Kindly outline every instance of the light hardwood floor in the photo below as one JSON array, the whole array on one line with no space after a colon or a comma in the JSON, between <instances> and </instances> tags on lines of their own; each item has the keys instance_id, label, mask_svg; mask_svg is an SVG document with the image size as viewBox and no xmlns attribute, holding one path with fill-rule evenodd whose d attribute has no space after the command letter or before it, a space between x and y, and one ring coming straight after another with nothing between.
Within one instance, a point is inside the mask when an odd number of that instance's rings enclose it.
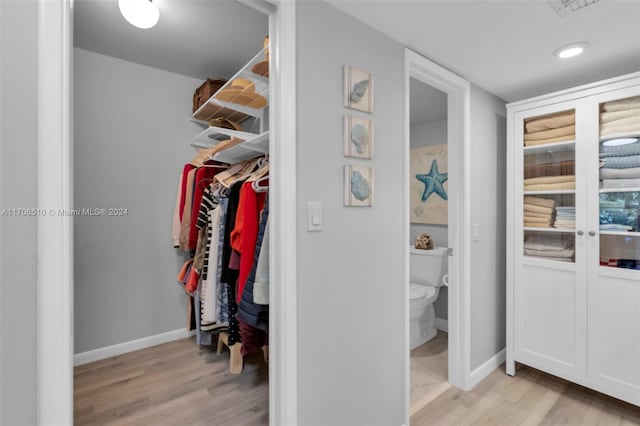
<instances>
[{"instance_id":1,"label":"light hardwood floor","mask_svg":"<svg viewBox=\"0 0 640 426\"><path fill-rule=\"evenodd\" d=\"M483 425L526 426L540 425L549 426L623 426L640 425L640 408L615 399L525 366L518 366L516 377L511 377L505 374L503 365L492 373L471 391L467 392L451 387L427 404L411 417L411 426L434 425L448 426Z\"/></svg>"},{"instance_id":2,"label":"light hardwood floor","mask_svg":"<svg viewBox=\"0 0 640 426\"><path fill-rule=\"evenodd\" d=\"M233 376L228 373L228 351L217 357L214 350L197 348L194 339L186 339L75 367L75 425L188 425L255 426L268 424L268 369L260 354L245 358L245 370L241 375ZM503 366L496 370L471 391L465 392L445 384L446 388L433 387L428 381L416 381L411 386L427 404L411 416L411 426L503 425L508 426L623 426L640 425L640 408L622 402L524 366L520 366L514 378L505 375ZM431 359L436 367L430 374L434 382L441 379L443 350L447 334L439 334L433 344L412 351L412 362L423 366Z\"/></svg>"},{"instance_id":3,"label":"light hardwood floor","mask_svg":"<svg viewBox=\"0 0 640 426\"><path fill-rule=\"evenodd\" d=\"M215 345L210 349L206 347L198 348L193 337L76 367L74 371L74 425L192 425L249 426L268 425L268 368L261 354L245 357L244 370L240 375L230 375L228 350L219 355L215 355Z\"/></svg>"}]
</instances>

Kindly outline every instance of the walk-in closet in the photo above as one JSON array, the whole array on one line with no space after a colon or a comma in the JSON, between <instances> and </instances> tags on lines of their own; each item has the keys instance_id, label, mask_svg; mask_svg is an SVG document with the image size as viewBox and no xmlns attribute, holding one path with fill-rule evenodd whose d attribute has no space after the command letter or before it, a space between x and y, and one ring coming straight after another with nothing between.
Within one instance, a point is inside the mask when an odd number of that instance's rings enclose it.
<instances>
[{"instance_id":1,"label":"walk-in closet","mask_svg":"<svg viewBox=\"0 0 640 426\"><path fill-rule=\"evenodd\" d=\"M268 424L269 420L269 126L270 65L269 16L235 0L97 0L75 0L74 11L73 87L74 183L74 271L74 425L102 424ZM149 21L138 24L126 8L136 4L151 11Z\"/></svg>"}]
</instances>

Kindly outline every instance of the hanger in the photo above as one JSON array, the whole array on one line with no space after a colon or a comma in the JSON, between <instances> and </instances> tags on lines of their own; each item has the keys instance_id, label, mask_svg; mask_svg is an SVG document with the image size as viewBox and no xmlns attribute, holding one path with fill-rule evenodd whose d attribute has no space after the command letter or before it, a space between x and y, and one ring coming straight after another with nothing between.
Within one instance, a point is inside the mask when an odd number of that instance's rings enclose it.
<instances>
[{"instance_id":1,"label":"hanger","mask_svg":"<svg viewBox=\"0 0 640 426\"><path fill-rule=\"evenodd\" d=\"M256 180L251 183L252 187L255 192L268 192L269 189L269 185L264 186L260 186L260 182L261 183L268 180L269 176L268 175L260 178Z\"/></svg>"},{"instance_id":2,"label":"hanger","mask_svg":"<svg viewBox=\"0 0 640 426\"><path fill-rule=\"evenodd\" d=\"M269 166L268 157L264 157L260 159L262 164L247 178L248 183L249 182L253 182L269 173Z\"/></svg>"}]
</instances>

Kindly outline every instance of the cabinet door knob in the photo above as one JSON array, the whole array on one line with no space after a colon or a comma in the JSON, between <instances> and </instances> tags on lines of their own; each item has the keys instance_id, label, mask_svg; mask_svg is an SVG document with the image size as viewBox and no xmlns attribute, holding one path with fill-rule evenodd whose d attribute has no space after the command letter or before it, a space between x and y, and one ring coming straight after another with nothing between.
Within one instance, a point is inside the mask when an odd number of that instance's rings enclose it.
<instances>
[{"instance_id":1,"label":"cabinet door knob","mask_svg":"<svg viewBox=\"0 0 640 426\"><path fill-rule=\"evenodd\" d=\"M596 232L594 231L589 231L589 236L595 236L596 234Z\"/></svg>"},{"instance_id":2,"label":"cabinet door knob","mask_svg":"<svg viewBox=\"0 0 640 426\"><path fill-rule=\"evenodd\" d=\"M585 233L581 230L578 230L577 233L577 235L581 236Z\"/></svg>"}]
</instances>

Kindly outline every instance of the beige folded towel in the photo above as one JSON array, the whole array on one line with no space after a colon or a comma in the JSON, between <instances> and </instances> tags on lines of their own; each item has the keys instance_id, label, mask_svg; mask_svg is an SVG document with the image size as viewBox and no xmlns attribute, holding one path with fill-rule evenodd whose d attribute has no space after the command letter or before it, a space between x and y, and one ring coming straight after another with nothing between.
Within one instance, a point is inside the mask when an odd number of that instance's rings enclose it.
<instances>
[{"instance_id":1,"label":"beige folded towel","mask_svg":"<svg viewBox=\"0 0 640 426\"><path fill-rule=\"evenodd\" d=\"M545 223L529 222L525 221L523 225L525 227L547 228L551 228L551 223Z\"/></svg>"},{"instance_id":2,"label":"beige folded towel","mask_svg":"<svg viewBox=\"0 0 640 426\"><path fill-rule=\"evenodd\" d=\"M525 196L524 199L524 203L526 204L530 204L545 207L553 208L557 205L556 204L555 200L551 199L529 196Z\"/></svg>"},{"instance_id":3,"label":"beige folded towel","mask_svg":"<svg viewBox=\"0 0 640 426\"><path fill-rule=\"evenodd\" d=\"M603 104L602 109L607 112L626 110L637 108L640 108L640 96L632 97L613 101L607 102Z\"/></svg>"},{"instance_id":4,"label":"beige folded towel","mask_svg":"<svg viewBox=\"0 0 640 426\"><path fill-rule=\"evenodd\" d=\"M524 185L547 184L553 183L568 182L575 182L575 175L565 175L561 176L549 176L526 179L524 181Z\"/></svg>"},{"instance_id":5,"label":"beige folded towel","mask_svg":"<svg viewBox=\"0 0 640 426\"><path fill-rule=\"evenodd\" d=\"M535 141L529 140L525 140L525 146L536 146L560 142L571 141L575 140L575 134L569 134L571 135L561 136L555 137L542 140Z\"/></svg>"},{"instance_id":6,"label":"beige folded towel","mask_svg":"<svg viewBox=\"0 0 640 426\"><path fill-rule=\"evenodd\" d=\"M634 108L632 109L609 112L602 112L600 115L600 123L605 123L614 121L625 118L636 116L640 116L640 108Z\"/></svg>"},{"instance_id":7,"label":"beige folded towel","mask_svg":"<svg viewBox=\"0 0 640 426\"><path fill-rule=\"evenodd\" d=\"M535 212L531 211L525 211L524 213L525 217L538 218L544 218L548 219L553 217L553 215L548 213Z\"/></svg>"},{"instance_id":8,"label":"beige folded towel","mask_svg":"<svg viewBox=\"0 0 640 426\"><path fill-rule=\"evenodd\" d=\"M575 124L575 112L572 110L532 119L526 121L525 126L526 132L530 133L563 127Z\"/></svg>"},{"instance_id":9,"label":"beige folded towel","mask_svg":"<svg viewBox=\"0 0 640 426\"><path fill-rule=\"evenodd\" d=\"M563 182L559 183L543 184L529 185L525 185L524 191L540 191L563 190L570 190L575 189L575 182Z\"/></svg>"},{"instance_id":10,"label":"beige folded towel","mask_svg":"<svg viewBox=\"0 0 640 426\"><path fill-rule=\"evenodd\" d=\"M575 134L575 125L570 125L568 126L552 129L530 133L526 133L524 136L525 141L531 141L548 140L548 139L562 136L573 135Z\"/></svg>"},{"instance_id":11,"label":"beige folded towel","mask_svg":"<svg viewBox=\"0 0 640 426\"><path fill-rule=\"evenodd\" d=\"M534 205L528 204L524 204L523 209L526 215L529 212L537 213L546 214L550 216L554 213L555 209L553 208Z\"/></svg>"},{"instance_id":12,"label":"beige folded towel","mask_svg":"<svg viewBox=\"0 0 640 426\"><path fill-rule=\"evenodd\" d=\"M523 218L524 222L527 223L534 223L551 225L553 223L553 219L549 217L545 218L542 218L532 217L525 214Z\"/></svg>"}]
</instances>

